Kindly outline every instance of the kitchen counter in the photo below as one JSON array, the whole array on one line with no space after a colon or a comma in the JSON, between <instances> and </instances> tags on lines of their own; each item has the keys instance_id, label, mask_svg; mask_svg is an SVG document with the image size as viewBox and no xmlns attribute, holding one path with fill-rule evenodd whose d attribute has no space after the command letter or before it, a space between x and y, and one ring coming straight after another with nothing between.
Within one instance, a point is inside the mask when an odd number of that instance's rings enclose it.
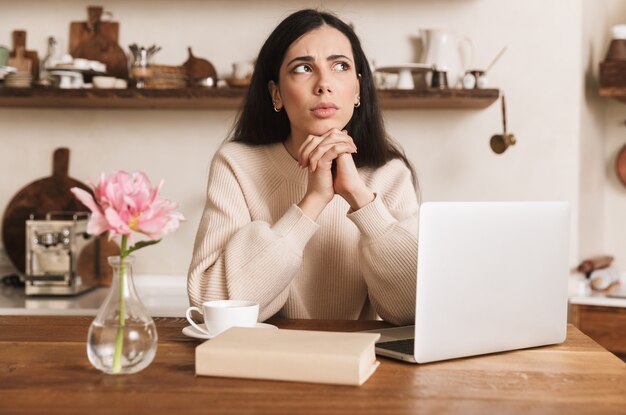
<instances>
[{"instance_id":1,"label":"kitchen counter","mask_svg":"<svg viewBox=\"0 0 626 415\"><path fill-rule=\"evenodd\" d=\"M610 307L617 307L626 308L626 280L621 280L619 285L616 289L611 291L611 295L607 295L604 293L592 291L588 288L582 289L578 292L574 291L570 291L570 295L569 300L570 304L579 305L588 305Z\"/></svg>"},{"instance_id":2,"label":"kitchen counter","mask_svg":"<svg viewBox=\"0 0 626 415\"><path fill-rule=\"evenodd\" d=\"M0 315L57 315L94 316L108 293L110 288L97 288L75 296L26 296L23 287L0 285ZM163 276L135 275L134 280L139 297L152 317L181 317L185 315L186 309L189 305L186 289L186 278L182 276Z\"/></svg>"},{"instance_id":3,"label":"kitchen counter","mask_svg":"<svg viewBox=\"0 0 626 415\"><path fill-rule=\"evenodd\" d=\"M608 297L604 294L598 293L594 293L589 295L583 296L574 296L569 299L570 304L583 305L605 306L608 307L619 307L626 308L626 298L622 298Z\"/></svg>"},{"instance_id":4,"label":"kitchen counter","mask_svg":"<svg viewBox=\"0 0 626 415\"><path fill-rule=\"evenodd\" d=\"M540 413L563 414L622 414L626 404L626 365L573 326L568 327L567 341L563 344L420 365L410 364L384 358L374 375L361 387L199 376L194 375L195 349L202 342L185 336L180 330L188 324L184 318L155 318L158 334L158 350L155 359L147 369L134 375L120 376L104 375L90 365L86 355L85 342L91 318L75 316L0 316L0 412L9 414L108 414L112 413L147 414L254 414L379 414L384 413L405 414L426 413L449 414L519 414ZM340 331L358 331L383 327L386 323L377 321L270 320L280 328Z\"/></svg>"}]
</instances>

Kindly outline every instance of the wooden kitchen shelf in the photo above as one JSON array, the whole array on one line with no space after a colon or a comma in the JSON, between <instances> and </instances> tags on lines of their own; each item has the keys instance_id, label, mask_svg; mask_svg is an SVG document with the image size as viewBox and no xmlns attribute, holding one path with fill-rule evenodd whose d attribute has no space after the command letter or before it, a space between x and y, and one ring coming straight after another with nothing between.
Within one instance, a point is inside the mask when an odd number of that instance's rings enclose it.
<instances>
[{"instance_id":1,"label":"wooden kitchen shelf","mask_svg":"<svg viewBox=\"0 0 626 415\"><path fill-rule=\"evenodd\" d=\"M224 88L194 88L162 90L152 89L99 90L95 89L56 89L36 88L28 89L0 88L0 108L32 108L137 109L196 109L227 110L240 108L246 89ZM479 109L486 108L499 98L499 89L475 89L471 90L455 89L427 89L425 90L379 90L379 97L383 109Z\"/></svg>"},{"instance_id":2,"label":"wooden kitchen shelf","mask_svg":"<svg viewBox=\"0 0 626 415\"><path fill-rule=\"evenodd\" d=\"M611 97L616 99L622 102L626 103L626 87L601 87L600 90L600 96L607 97Z\"/></svg>"}]
</instances>

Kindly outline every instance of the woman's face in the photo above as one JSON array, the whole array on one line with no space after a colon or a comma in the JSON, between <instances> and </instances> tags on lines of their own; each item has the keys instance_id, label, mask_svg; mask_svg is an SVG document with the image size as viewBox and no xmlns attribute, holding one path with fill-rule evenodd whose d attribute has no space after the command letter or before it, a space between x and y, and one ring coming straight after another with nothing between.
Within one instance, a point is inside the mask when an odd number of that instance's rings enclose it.
<instances>
[{"instance_id":1,"label":"woman's face","mask_svg":"<svg viewBox=\"0 0 626 415\"><path fill-rule=\"evenodd\" d=\"M321 135L333 128L343 129L352 117L355 106L359 100L359 79L356 74L353 54L349 39L337 29L325 25L302 36L291 44L280 67L278 84L270 81L269 86L276 108L284 108L290 121L292 139L303 140L310 134Z\"/></svg>"}]
</instances>

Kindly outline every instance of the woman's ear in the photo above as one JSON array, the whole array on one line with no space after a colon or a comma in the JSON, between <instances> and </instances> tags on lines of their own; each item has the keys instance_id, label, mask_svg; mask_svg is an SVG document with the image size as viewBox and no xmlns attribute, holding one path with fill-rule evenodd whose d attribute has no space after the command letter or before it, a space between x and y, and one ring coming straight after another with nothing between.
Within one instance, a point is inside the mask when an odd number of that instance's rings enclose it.
<instances>
[{"instance_id":1,"label":"woman's ear","mask_svg":"<svg viewBox=\"0 0 626 415\"><path fill-rule=\"evenodd\" d=\"M279 112L282 108L283 106L278 85L272 80L268 81L268 86L269 92L271 96L275 112Z\"/></svg>"}]
</instances>

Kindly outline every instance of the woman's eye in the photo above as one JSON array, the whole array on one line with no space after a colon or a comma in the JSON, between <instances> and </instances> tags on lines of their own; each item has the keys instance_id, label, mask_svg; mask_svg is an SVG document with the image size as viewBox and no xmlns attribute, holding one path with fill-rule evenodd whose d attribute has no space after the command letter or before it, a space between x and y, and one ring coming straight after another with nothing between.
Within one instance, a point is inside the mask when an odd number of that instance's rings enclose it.
<instances>
[{"instance_id":1,"label":"woman's eye","mask_svg":"<svg viewBox=\"0 0 626 415\"><path fill-rule=\"evenodd\" d=\"M307 73L312 71L310 67L308 65L302 64L293 68L293 72L296 73Z\"/></svg>"},{"instance_id":2,"label":"woman's eye","mask_svg":"<svg viewBox=\"0 0 626 415\"><path fill-rule=\"evenodd\" d=\"M350 66L348 63L343 62L339 62L335 64L334 64L332 69L335 71L345 71L349 70Z\"/></svg>"}]
</instances>

